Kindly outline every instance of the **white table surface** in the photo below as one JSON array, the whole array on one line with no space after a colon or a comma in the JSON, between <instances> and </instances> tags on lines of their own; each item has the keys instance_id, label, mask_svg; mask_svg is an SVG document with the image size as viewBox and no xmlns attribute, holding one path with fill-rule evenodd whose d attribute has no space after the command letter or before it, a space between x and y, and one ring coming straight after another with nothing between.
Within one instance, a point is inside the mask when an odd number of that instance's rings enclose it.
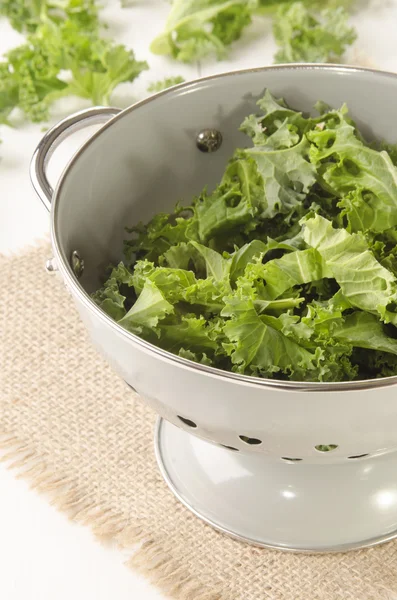
<instances>
[{"instance_id":1,"label":"white table surface","mask_svg":"<svg viewBox=\"0 0 397 600\"><path fill-rule=\"evenodd\" d=\"M124 563L128 555L111 548L101 546L93 537L89 529L74 525L62 514L49 505L45 497L38 495L1 464L0 469L0 597L5 600L97 600L143 598L147 600L158 600L164 597L145 580L125 567ZM139 59L147 59L151 68L132 84L124 84L118 88L113 99L114 106L125 106L145 96L148 83L167 76L181 74L187 79L229 70L271 64L274 48L269 23L259 21L252 26L252 37L236 44L227 61L191 66L183 65L149 54L149 43L161 30L169 8L167 0L132 0L130 9L121 9L118 0L104 0L103 16L110 26L109 33L120 42L133 47ZM0 139L4 140L0 147L0 252L7 253L18 250L45 236L48 231L48 216L32 190L28 172L30 158L42 134L42 125L25 124L17 115L15 119L16 128L0 127ZM355 46L359 53L370 56L374 64L383 69L397 71L397 38L395 34L397 19L397 0L370 0L353 19L359 34L359 39ZM56 154L51 165L51 178L54 182L68 158L90 131L65 143ZM0 19L0 54L17 44L21 37L10 28L5 20ZM54 109L50 125L69 112L88 106L83 100L64 100Z\"/></svg>"}]
</instances>

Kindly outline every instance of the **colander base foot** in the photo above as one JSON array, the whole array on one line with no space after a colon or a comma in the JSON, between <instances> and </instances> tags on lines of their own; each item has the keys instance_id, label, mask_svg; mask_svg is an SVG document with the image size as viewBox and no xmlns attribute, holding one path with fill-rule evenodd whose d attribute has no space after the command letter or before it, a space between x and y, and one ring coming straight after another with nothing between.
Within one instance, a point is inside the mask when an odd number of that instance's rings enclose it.
<instances>
[{"instance_id":1,"label":"colander base foot","mask_svg":"<svg viewBox=\"0 0 397 600\"><path fill-rule=\"evenodd\" d=\"M254 452L234 452L198 438L160 418L156 429L155 446L157 459L163 476L171 490L183 504L204 521L221 531L246 542L265 547L306 552L344 551L374 545L397 537L397 453L338 464L288 464L272 460Z\"/></svg>"}]
</instances>

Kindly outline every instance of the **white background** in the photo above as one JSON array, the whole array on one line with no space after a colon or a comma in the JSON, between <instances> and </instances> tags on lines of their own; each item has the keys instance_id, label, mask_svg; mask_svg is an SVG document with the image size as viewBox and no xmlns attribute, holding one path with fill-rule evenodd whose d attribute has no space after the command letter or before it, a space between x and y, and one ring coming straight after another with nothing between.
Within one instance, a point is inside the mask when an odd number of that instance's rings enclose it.
<instances>
[{"instance_id":1,"label":"white background","mask_svg":"<svg viewBox=\"0 0 397 600\"><path fill-rule=\"evenodd\" d=\"M48 504L47 500L29 489L28 485L1 464L0 473L0 593L3 600L125 600L133 598L159 599L164 597L143 579L122 565L127 557L115 549L103 547L96 542L88 529L74 525ZM122 84L113 97L114 106L125 106L145 96L148 83L172 75L182 74L186 79L234 69L271 64L274 47L268 22L261 20L252 25L250 35L235 45L227 61L191 66L176 64L169 60L151 55L149 51L149 43L162 29L169 7L167 0L133 0L129 9L121 9L118 0L103 0L103 18L110 25L109 34L118 41L134 48L138 59L147 59L151 68L132 84ZM0 252L8 253L20 249L45 235L48 230L48 215L31 188L28 171L30 158L42 134L42 126L25 124L19 115L15 115L15 128L0 127L0 138L3 142L0 147ZM370 58L374 66L397 72L397 0L373 0L368 2L363 1L359 13L352 19L359 33L356 51L349 54L351 60ZM90 132L63 143L63 148L58 151L51 166L50 178L54 181L72 152ZM0 19L0 54L19 43L21 36L10 29L6 21ZM84 101L74 99L60 102L54 109L50 125L66 114L87 106Z\"/></svg>"}]
</instances>

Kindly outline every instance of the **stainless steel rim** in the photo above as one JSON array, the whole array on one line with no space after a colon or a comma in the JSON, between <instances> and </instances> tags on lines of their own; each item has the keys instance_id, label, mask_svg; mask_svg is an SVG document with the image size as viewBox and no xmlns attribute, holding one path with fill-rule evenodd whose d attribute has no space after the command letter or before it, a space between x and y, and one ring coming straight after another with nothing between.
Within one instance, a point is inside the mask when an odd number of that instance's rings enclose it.
<instances>
[{"instance_id":1,"label":"stainless steel rim","mask_svg":"<svg viewBox=\"0 0 397 600\"><path fill-rule=\"evenodd\" d=\"M236 382L266 389L313 392L357 391L391 386L397 384L397 375L380 379L373 379L348 382L306 382L280 381L237 374L197 363L180 357L151 344L131 333L119 325L98 307L79 283L70 267L68 259L60 248L55 221L58 208L58 198L63 187L68 172L86 149L115 122L125 115L158 98L172 93L177 89L188 89L202 82L210 81L232 76L237 76L249 73L283 70L325 70L343 73L372 73L378 76L397 78L395 73L368 68L336 65L330 64L325 65L309 63L305 64L289 64L238 70L210 76L183 83L158 93L127 108L112 118L92 136L76 153L64 169L55 189L52 201L51 218L51 238L54 251L60 271L77 298L92 312L120 335L127 337L130 341L147 352L158 355L163 360L173 363L178 363L186 369L203 372L212 377L232 380Z\"/></svg>"},{"instance_id":2,"label":"stainless steel rim","mask_svg":"<svg viewBox=\"0 0 397 600\"><path fill-rule=\"evenodd\" d=\"M189 501L175 486L165 466L161 449L160 441L164 419L161 417L157 417L155 428L154 443L154 447L155 455L160 472L168 487L177 499L198 518L218 531L239 541L258 547L294 553L311 554L322 554L337 553L358 550L376 546L393 540L397 538L397 530L389 534L366 540L352 544L346 544L310 550L310 549L295 547L289 547L281 545L268 544L256 539L242 536L221 526L205 516L192 505Z\"/></svg>"}]
</instances>

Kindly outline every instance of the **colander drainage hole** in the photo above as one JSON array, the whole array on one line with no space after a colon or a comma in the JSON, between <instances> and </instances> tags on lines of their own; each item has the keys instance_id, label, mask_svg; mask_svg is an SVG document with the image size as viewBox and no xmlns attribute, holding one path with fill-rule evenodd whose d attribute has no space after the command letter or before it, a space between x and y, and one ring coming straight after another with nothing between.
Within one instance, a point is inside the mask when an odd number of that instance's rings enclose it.
<instances>
[{"instance_id":1,"label":"colander drainage hole","mask_svg":"<svg viewBox=\"0 0 397 600\"><path fill-rule=\"evenodd\" d=\"M191 420L178 415L177 415L179 420L182 422L186 425L192 428L197 428L197 424L195 423Z\"/></svg>"},{"instance_id":2,"label":"colander drainage hole","mask_svg":"<svg viewBox=\"0 0 397 600\"><path fill-rule=\"evenodd\" d=\"M298 462L302 461L304 459L300 458L282 457L281 457L283 461L291 463Z\"/></svg>"},{"instance_id":3,"label":"colander drainage hole","mask_svg":"<svg viewBox=\"0 0 397 600\"><path fill-rule=\"evenodd\" d=\"M220 444L220 446L224 448L232 451L238 451L236 452L240 451L236 448L228 445Z\"/></svg>"},{"instance_id":4,"label":"colander drainage hole","mask_svg":"<svg viewBox=\"0 0 397 600\"><path fill-rule=\"evenodd\" d=\"M332 451L338 448L338 445L334 444L330 444L326 445L321 444L315 446L315 449L320 452L327 452Z\"/></svg>"},{"instance_id":5,"label":"colander drainage hole","mask_svg":"<svg viewBox=\"0 0 397 600\"><path fill-rule=\"evenodd\" d=\"M363 458L369 456L369 454L367 453L363 453L365 454L355 455L347 457L349 459L358 459Z\"/></svg>"},{"instance_id":6,"label":"colander drainage hole","mask_svg":"<svg viewBox=\"0 0 397 600\"><path fill-rule=\"evenodd\" d=\"M244 442L251 445L257 445L262 444L262 440L256 439L258 438L253 438L242 435L240 435L239 438Z\"/></svg>"}]
</instances>

